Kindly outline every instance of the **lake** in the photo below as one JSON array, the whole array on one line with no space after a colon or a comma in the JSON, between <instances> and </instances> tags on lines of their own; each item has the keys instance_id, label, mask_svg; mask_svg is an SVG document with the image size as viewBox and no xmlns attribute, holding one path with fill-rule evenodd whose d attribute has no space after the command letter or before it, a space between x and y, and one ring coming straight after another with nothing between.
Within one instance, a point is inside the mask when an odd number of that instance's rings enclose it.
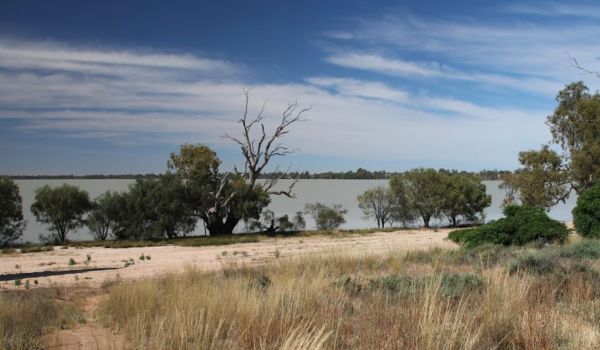
<instances>
[{"instance_id":1,"label":"lake","mask_svg":"<svg viewBox=\"0 0 600 350\"><path fill-rule=\"evenodd\" d=\"M368 228L376 226L375 220L364 218L362 212L358 207L356 197L368 189L379 186L387 186L388 180L300 180L295 187L295 198L289 198L282 196L273 196L269 208L278 216L287 214L291 217L296 211L302 211L306 203L319 202L326 204L341 204L349 211L346 215L346 223L342 228ZM76 179L60 180L55 179L51 180L16 180L23 200L24 215L27 225L22 241L37 242L39 234L47 233L47 226L36 222L35 218L29 209L34 200L34 190L47 184L53 187L66 183L77 186L89 192L91 199L107 191L126 191L135 180L127 179ZM496 219L502 217L501 204L505 196L505 191L499 188L500 181L483 181L487 188L487 193L492 196L492 205L485 210L486 220ZM572 221L571 211L575 204L577 198L573 194L565 204L559 204L552 209L549 214L552 218L563 221ZM70 234L69 239L74 240L88 240L92 238L87 228L82 228L78 232ZM194 234L200 235L205 234L201 220ZM292 180L281 180L277 187L285 188ZM307 227L314 228L314 221L306 215ZM446 221L432 220L431 225L445 225ZM238 231L243 230L243 225L239 225Z\"/></svg>"}]
</instances>

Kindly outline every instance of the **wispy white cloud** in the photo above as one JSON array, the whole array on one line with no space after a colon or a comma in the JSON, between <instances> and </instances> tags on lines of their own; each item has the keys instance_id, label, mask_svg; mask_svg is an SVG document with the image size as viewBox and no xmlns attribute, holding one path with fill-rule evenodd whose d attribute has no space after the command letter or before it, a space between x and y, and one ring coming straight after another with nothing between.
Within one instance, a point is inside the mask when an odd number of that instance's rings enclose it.
<instances>
[{"instance_id":1,"label":"wispy white cloud","mask_svg":"<svg viewBox=\"0 0 600 350\"><path fill-rule=\"evenodd\" d=\"M83 47L75 47L55 42L24 42L0 37L0 63L4 68L31 69L63 69L69 71L101 73L108 72L120 72L119 68L130 67L151 68L208 72L230 73L235 70L234 65L224 60L204 58L188 54L157 53L147 50L91 49Z\"/></svg>"},{"instance_id":2,"label":"wispy white cloud","mask_svg":"<svg viewBox=\"0 0 600 350\"><path fill-rule=\"evenodd\" d=\"M573 17L597 19L600 18L600 6L596 3L576 3L572 2L566 3L550 2L546 2L542 5L529 3L511 4L505 7L505 11L512 13L554 17Z\"/></svg>"},{"instance_id":3,"label":"wispy white cloud","mask_svg":"<svg viewBox=\"0 0 600 350\"><path fill-rule=\"evenodd\" d=\"M348 68L358 69L383 74L402 77L440 78L445 79L466 81L480 83L490 86L506 88L519 91L525 91L543 93L555 93L562 85L558 82L547 78L543 78L528 76L520 77L512 75L504 75L496 73L484 73L477 71L468 72L458 70L437 62L418 62L408 61L396 58L385 57L377 54L369 54L346 52L348 53L337 54L326 57L325 60L333 64Z\"/></svg>"},{"instance_id":4,"label":"wispy white cloud","mask_svg":"<svg viewBox=\"0 0 600 350\"><path fill-rule=\"evenodd\" d=\"M521 110L504 106L484 106L450 97L411 93L401 88L377 81L345 77L317 76L298 83L259 84L247 81L236 73L244 70L226 61L206 59L188 54L144 53L137 50L97 50L52 44L20 43L13 45L9 43L0 49L0 117L18 121L14 132L54 134L85 139L100 139L121 144L201 142L218 147L231 147L221 135L239 132L238 120L241 112L242 88L250 88L253 113L266 101L268 121L272 125L287 104L296 100L303 105L314 105L308 122L297 125L284 141L294 148L301 148L302 154L363 159L383 159L400 163L417 159L424 165L434 165L441 160L474 168L489 166L511 166L519 149L536 146L549 138L543 124L546 111L534 109ZM446 68L439 66L417 66L411 68L446 73ZM15 52L22 52L23 60L19 65ZM226 78L216 78L218 71ZM174 69L186 74L173 74Z\"/></svg>"},{"instance_id":5,"label":"wispy white cloud","mask_svg":"<svg viewBox=\"0 0 600 350\"><path fill-rule=\"evenodd\" d=\"M451 19L422 18L403 12L359 21L352 32L354 37L350 44L345 44L343 53L337 53L326 57L326 61L337 65L399 76L456 79L481 83L483 87L487 86L534 92L547 97L553 96L562 85L571 81L589 78L574 68L568 55L576 57L583 66L597 67L599 63L597 58L600 54L600 24L593 21L566 20L558 21L534 21L517 16L499 21L469 18ZM593 17L600 12L598 5L570 5L551 4L547 6L538 6L539 13L553 14L563 19L570 15L583 16L589 11ZM423 59L419 61L407 60L402 57L435 57L435 62ZM528 12L528 6L516 6L513 11ZM593 88L600 87L597 80L589 79L589 85Z\"/></svg>"},{"instance_id":6,"label":"wispy white cloud","mask_svg":"<svg viewBox=\"0 0 600 350\"><path fill-rule=\"evenodd\" d=\"M350 40L355 38L354 34L350 32L342 31L327 31L322 33L324 36L329 38L341 40Z\"/></svg>"},{"instance_id":7,"label":"wispy white cloud","mask_svg":"<svg viewBox=\"0 0 600 350\"><path fill-rule=\"evenodd\" d=\"M409 75L414 76L419 76L432 77L445 75L444 71L448 68L436 63L423 63L407 61L399 59L391 59L375 54L369 54L349 52L340 54L332 55L325 58L326 61L340 66L365 70L370 70L382 73L403 76ZM449 71L447 74L451 74Z\"/></svg>"},{"instance_id":8,"label":"wispy white cloud","mask_svg":"<svg viewBox=\"0 0 600 350\"><path fill-rule=\"evenodd\" d=\"M314 77L306 79L310 84L325 88L334 88L337 92L346 96L381 100L399 103L405 103L409 101L409 96L407 92L403 90L391 87L379 82L356 80L358 79L344 78L320 77Z\"/></svg>"}]
</instances>

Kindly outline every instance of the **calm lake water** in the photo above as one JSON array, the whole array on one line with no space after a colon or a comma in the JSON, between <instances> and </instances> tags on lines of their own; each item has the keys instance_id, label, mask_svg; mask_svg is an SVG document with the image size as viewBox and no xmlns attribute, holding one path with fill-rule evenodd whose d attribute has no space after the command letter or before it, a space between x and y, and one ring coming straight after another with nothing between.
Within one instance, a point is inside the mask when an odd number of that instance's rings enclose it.
<instances>
[{"instance_id":1,"label":"calm lake water","mask_svg":"<svg viewBox=\"0 0 600 350\"><path fill-rule=\"evenodd\" d=\"M368 189L378 186L387 186L388 180L300 180L295 187L296 198L289 198L281 196L274 196L269 207L278 217L287 213L290 217L297 211L302 211L306 203L319 202L326 204L342 204L348 211L344 228L368 228L376 226L375 220L364 218L362 212L358 207L356 197ZM27 221L27 225L22 241L38 242L38 235L47 233L47 226L37 222L29 209L34 199L34 190L44 185L59 186L65 183L77 186L89 192L91 199L107 191L126 191L134 181L121 179L93 180L83 179L79 180L70 179L66 180L17 180L23 200L24 216ZM499 188L500 181L483 181L487 188L487 193L492 196L492 205L485 210L486 220L496 219L502 217L501 204L505 196L505 191ZM573 194L566 203L555 206L548 214L553 218L563 221L572 221L571 211L575 204L576 198ZM70 234L70 239L75 240L92 239L87 229L83 227L78 232ZM203 226L200 220L194 234L200 235L204 233ZM432 220L431 225L445 225L446 221ZM310 217L305 216L309 228L314 227L314 223ZM284 188L290 180L282 180L278 187ZM239 225L238 231L243 231L243 226Z\"/></svg>"}]
</instances>

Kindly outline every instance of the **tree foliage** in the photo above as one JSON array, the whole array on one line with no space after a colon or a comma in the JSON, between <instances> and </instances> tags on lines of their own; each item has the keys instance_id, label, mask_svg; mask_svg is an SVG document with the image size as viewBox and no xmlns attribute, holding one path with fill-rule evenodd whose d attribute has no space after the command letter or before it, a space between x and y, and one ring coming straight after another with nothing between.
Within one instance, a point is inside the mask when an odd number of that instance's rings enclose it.
<instances>
[{"instance_id":1,"label":"tree foliage","mask_svg":"<svg viewBox=\"0 0 600 350\"><path fill-rule=\"evenodd\" d=\"M585 237L589 237L600 238L600 183L598 183L581 193L577 200L577 204L573 211L573 218L576 232Z\"/></svg>"},{"instance_id":2,"label":"tree foliage","mask_svg":"<svg viewBox=\"0 0 600 350\"><path fill-rule=\"evenodd\" d=\"M553 114L548 117L546 122L550 129L552 136L552 142L562 149L561 156L544 145L540 151L521 152L518 158L523 167L512 175L503 176L504 187L508 189L506 203L514 203L518 195L524 204L546 209L566 199L573 190L579 194L594 185L600 178L600 96L598 92L591 94L583 82L579 81L570 84L560 91L556 97L557 105Z\"/></svg>"},{"instance_id":3,"label":"tree foliage","mask_svg":"<svg viewBox=\"0 0 600 350\"><path fill-rule=\"evenodd\" d=\"M598 92L590 94L582 81L570 84L560 91L557 97L558 105L553 114L547 120L553 138L553 142L557 144L563 149L566 166L566 171L573 189L579 193L590 187L600 179L600 96Z\"/></svg>"},{"instance_id":4,"label":"tree foliage","mask_svg":"<svg viewBox=\"0 0 600 350\"><path fill-rule=\"evenodd\" d=\"M85 224L88 228L96 240L105 240L111 236L116 229L117 221L121 214L122 207L120 205L121 194L115 192L108 191L94 199L92 205L92 209L89 213Z\"/></svg>"},{"instance_id":5,"label":"tree foliage","mask_svg":"<svg viewBox=\"0 0 600 350\"><path fill-rule=\"evenodd\" d=\"M452 172L443 169L439 170L418 168L408 171L403 174L394 176L390 180L390 189L394 199L394 210L392 216L396 221L411 222L417 217L421 218L425 227L429 227L431 218L441 218L446 217L452 225L477 223L483 220L483 212L491 203L491 197L486 194L486 186L482 184L478 176L466 173Z\"/></svg>"},{"instance_id":6,"label":"tree foliage","mask_svg":"<svg viewBox=\"0 0 600 350\"><path fill-rule=\"evenodd\" d=\"M303 214L301 211L297 211L292 220L293 226L293 230L296 231L301 231L305 229L306 227L306 222L304 218Z\"/></svg>"},{"instance_id":7,"label":"tree foliage","mask_svg":"<svg viewBox=\"0 0 600 350\"><path fill-rule=\"evenodd\" d=\"M52 188L47 185L37 189L35 192L35 200L31 207L31 211L39 222L49 225L50 236L45 238L61 244L65 242L69 233L81 227L84 223L84 216L90 210L92 205L87 192L69 184L63 184L61 187Z\"/></svg>"},{"instance_id":8,"label":"tree foliage","mask_svg":"<svg viewBox=\"0 0 600 350\"><path fill-rule=\"evenodd\" d=\"M134 184L130 186L129 191L118 195L113 195L110 199L111 203L107 206L117 208L118 213L113 223L112 232L115 237L121 239L148 239L171 238L187 234L193 231L196 225L197 219L194 214L186 189L179 177L171 174L166 174L157 179L138 179Z\"/></svg>"},{"instance_id":9,"label":"tree foliage","mask_svg":"<svg viewBox=\"0 0 600 350\"><path fill-rule=\"evenodd\" d=\"M22 200L19 192L19 188L13 180L9 178L0 178L0 246L12 243L13 242L21 237L25 226L25 223L23 219Z\"/></svg>"},{"instance_id":10,"label":"tree foliage","mask_svg":"<svg viewBox=\"0 0 600 350\"><path fill-rule=\"evenodd\" d=\"M374 217L377 223L377 228L384 228L386 223L392 222L394 217L395 207L395 199L391 190L383 187L375 187L377 188L369 189L357 197L358 205L366 217Z\"/></svg>"},{"instance_id":11,"label":"tree foliage","mask_svg":"<svg viewBox=\"0 0 600 350\"><path fill-rule=\"evenodd\" d=\"M415 215L421 218L425 227L429 227L431 219L441 217L445 191L444 176L434 169L429 169L419 168L408 171L401 175L392 178L390 185L395 192L403 192L405 199Z\"/></svg>"},{"instance_id":12,"label":"tree foliage","mask_svg":"<svg viewBox=\"0 0 600 350\"><path fill-rule=\"evenodd\" d=\"M318 202L314 203L309 203L305 205L305 213L311 215L315 222L317 229L322 230L333 230L337 229L346 222L344 216L347 212L347 210L343 208L341 204L337 204L332 206L328 206Z\"/></svg>"},{"instance_id":13,"label":"tree foliage","mask_svg":"<svg viewBox=\"0 0 600 350\"><path fill-rule=\"evenodd\" d=\"M563 163L560 156L545 144L539 151L528 151L519 153L519 161L522 166L516 173L504 175L501 187L507 190L507 194L504 203L505 205L514 204L519 200L524 205L536 207L548 210L559 201L564 199L567 193L566 184L567 180L567 176L563 169Z\"/></svg>"},{"instance_id":14,"label":"tree foliage","mask_svg":"<svg viewBox=\"0 0 600 350\"><path fill-rule=\"evenodd\" d=\"M259 183L252 185L239 174L223 174L219 172L220 161L215 152L206 146L185 144L181 146L179 154L172 153L168 165L185 184L192 208L196 216L202 219L211 235L232 233L239 220L249 221L258 219L262 210L270 203L269 195Z\"/></svg>"},{"instance_id":15,"label":"tree foliage","mask_svg":"<svg viewBox=\"0 0 600 350\"><path fill-rule=\"evenodd\" d=\"M442 205L442 212L449 220L452 226L456 226L460 223L469 224L480 222L484 219L483 214L485 209L491 205L491 196L486 194L486 186L482 184L479 178L473 175L453 174L443 174L445 185L445 192Z\"/></svg>"}]
</instances>

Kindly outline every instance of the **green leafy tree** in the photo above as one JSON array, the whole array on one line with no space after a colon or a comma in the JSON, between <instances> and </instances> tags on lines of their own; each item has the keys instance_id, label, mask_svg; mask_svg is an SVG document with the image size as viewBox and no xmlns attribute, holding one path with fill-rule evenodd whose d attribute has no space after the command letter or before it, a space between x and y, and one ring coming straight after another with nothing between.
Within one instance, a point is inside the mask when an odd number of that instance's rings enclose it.
<instances>
[{"instance_id":1,"label":"green leafy tree","mask_svg":"<svg viewBox=\"0 0 600 350\"><path fill-rule=\"evenodd\" d=\"M484 209L491 205L491 196L486 194L486 186L482 184L478 176L463 174L447 174L445 177L445 187L442 208L442 212L449 220L452 226L457 226L461 218L464 223L473 223L483 221L483 217Z\"/></svg>"},{"instance_id":2,"label":"green leafy tree","mask_svg":"<svg viewBox=\"0 0 600 350\"><path fill-rule=\"evenodd\" d=\"M596 184L583 192L578 197L576 206L573 210L574 225L577 232L584 237L589 237L600 238L600 183Z\"/></svg>"},{"instance_id":3,"label":"green leafy tree","mask_svg":"<svg viewBox=\"0 0 600 350\"><path fill-rule=\"evenodd\" d=\"M119 194L115 192L108 191L97 197L92 204L92 209L88 215L85 223L96 240L106 240L114 229L121 213L122 208L120 204L121 198Z\"/></svg>"},{"instance_id":4,"label":"green leafy tree","mask_svg":"<svg viewBox=\"0 0 600 350\"><path fill-rule=\"evenodd\" d=\"M590 94L582 81L570 84L560 91L557 97L558 105L552 115L548 117L547 123L550 128L554 143L558 144L564 152L565 164L565 171L567 175L572 189L579 193L590 187L600 179L600 96L598 92Z\"/></svg>"},{"instance_id":5,"label":"green leafy tree","mask_svg":"<svg viewBox=\"0 0 600 350\"><path fill-rule=\"evenodd\" d=\"M294 229L294 223L291 222L288 215L286 214L282 216L277 218L276 222L279 229L279 231L286 232Z\"/></svg>"},{"instance_id":6,"label":"green leafy tree","mask_svg":"<svg viewBox=\"0 0 600 350\"><path fill-rule=\"evenodd\" d=\"M390 185L394 191L399 192L401 188L408 204L412 208L411 212L413 212L422 219L423 223L427 229L430 225L431 218L437 218L441 217L445 196L445 186L444 175L434 169L426 169L420 168L408 171L401 175L394 176L390 182Z\"/></svg>"},{"instance_id":7,"label":"green leafy tree","mask_svg":"<svg viewBox=\"0 0 600 350\"><path fill-rule=\"evenodd\" d=\"M401 175L393 175L389 181L389 189L393 202L393 210L391 216L392 221L401 223L406 226L406 225L415 221L417 213L416 215L415 209L411 204L408 191L409 187L405 177Z\"/></svg>"},{"instance_id":8,"label":"green leafy tree","mask_svg":"<svg viewBox=\"0 0 600 350\"><path fill-rule=\"evenodd\" d=\"M293 226L293 230L296 231L301 231L305 229L306 227L306 222L304 218L303 214L301 211L297 211L292 220Z\"/></svg>"},{"instance_id":9,"label":"green leafy tree","mask_svg":"<svg viewBox=\"0 0 600 350\"><path fill-rule=\"evenodd\" d=\"M35 200L31 207L31 210L37 221L49 225L50 236L46 238L62 245L67 239L69 233L83 226L85 214L91 209L92 205L87 192L69 184L63 184L61 187L52 188L47 185L37 189L35 192Z\"/></svg>"},{"instance_id":10,"label":"green leafy tree","mask_svg":"<svg viewBox=\"0 0 600 350\"><path fill-rule=\"evenodd\" d=\"M518 198L524 205L536 207L548 210L559 201L565 199L568 192L566 186L568 180L566 172L563 171L563 163L560 156L545 144L539 151L528 151L519 153L519 161L522 167L513 174L507 174L503 176L503 182L500 187L507 190L507 195L504 201L504 205L515 204Z\"/></svg>"},{"instance_id":11,"label":"green leafy tree","mask_svg":"<svg viewBox=\"0 0 600 350\"><path fill-rule=\"evenodd\" d=\"M118 208L119 213L112 229L114 236L120 239L149 239L172 238L190 233L194 230L197 220L189 201L185 187L180 178L171 174L166 174L157 179L137 179L135 184L131 185L128 192L113 197L113 205Z\"/></svg>"},{"instance_id":12,"label":"green leafy tree","mask_svg":"<svg viewBox=\"0 0 600 350\"><path fill-rule=\"evenodd\" d=\"M25 226L25 221L23 220L22 199L19 192L19 189L12 179L8 178L0 178L0 246L10 244L21 237Z\"/></svg>"},{"instance_id":13,"label":"green leafy tree","mask_svg":"<svg viewBox=\"0 0 600 350\"><path fill-rule=\"evenodd\" d=\"M344 216L347 212L340 203L332 206L328 206L318 202L316 203L309 203L305 205L305 213L310 214L313 218L315 222L317 229L322 230L333 230L337 229L346 222Z\"/></svg>"},{"instance_id":14,"label":"green leafy tree","mask_svg":"<svg viewBox=\"0 0 600 350\"><path fill-rule=\"evenodd\" d=\"M377 188L369 189L357 197L358 205L366 217L371 217L375 218L378 228L384 228L386 223L389 223L393 221L395 208L395 200L392 191L383 187L375 187Z\"/></svg>"}]
</instances>

